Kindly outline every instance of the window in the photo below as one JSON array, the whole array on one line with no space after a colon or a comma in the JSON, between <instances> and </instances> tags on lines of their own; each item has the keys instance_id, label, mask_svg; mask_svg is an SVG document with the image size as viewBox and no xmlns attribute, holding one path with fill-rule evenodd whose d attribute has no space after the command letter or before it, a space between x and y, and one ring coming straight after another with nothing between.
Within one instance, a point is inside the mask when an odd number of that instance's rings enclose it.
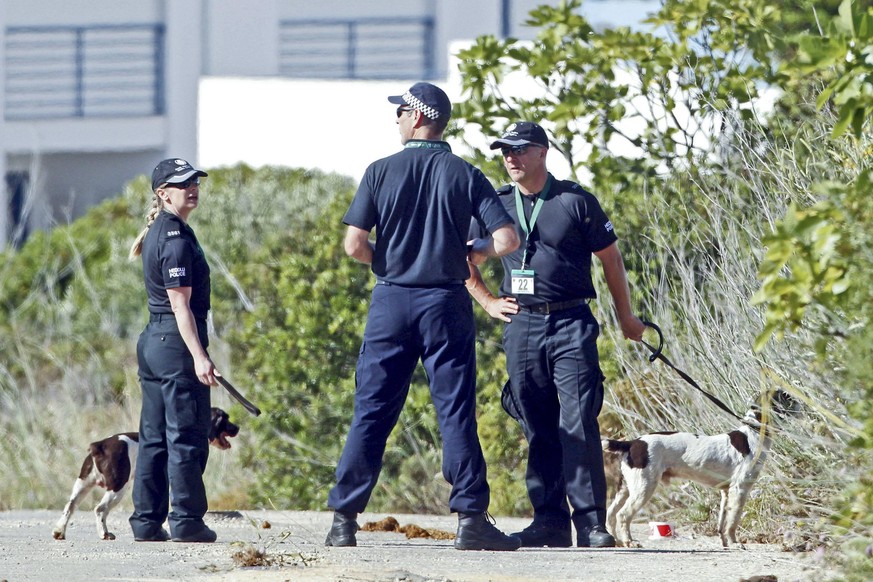
<instances>
[{"instance_id":1,"label":"window","mask_svg":"<svg viewBox=\"0 0 873 582\"><path fill-rule=\"evenodd\" d=\"M321 20L295 20L280 22L279 62L280 74L287 77L337 79L434 79L434 24L431 18L368 18L352 20L329 19Z\"/></svg>"},{"instance_id":2,"label":"window","mask_svg":"<svg viewBox=\"0 0 873 582\"><path fill-rule=\"evenodd\" d=\"M5 86L6 90L6 120L111 116L147 116L163 114L163 28L159 25L132 25L128 26L55 27L8 28L6 36Z\"/></svg>"}]
</instances>

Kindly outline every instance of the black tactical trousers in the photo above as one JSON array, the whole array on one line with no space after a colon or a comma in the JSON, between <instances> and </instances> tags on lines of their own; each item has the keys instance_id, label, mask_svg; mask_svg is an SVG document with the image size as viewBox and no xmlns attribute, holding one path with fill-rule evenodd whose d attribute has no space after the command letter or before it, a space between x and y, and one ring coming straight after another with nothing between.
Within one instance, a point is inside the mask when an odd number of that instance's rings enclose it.
<instances>
[{"instance_id":1,"label":"black tactical trousers","mask_svg":"<svg viewBox=\"0 0 873 582\"><path fill-rule=\"evenodd\" d=\"M208 434L211 414L210 388L197 380L193 359L180 334L173 314L152 314L150 322L140 336L137 348L142 395L138 456L133 492L134 512L129 520L136 538L154 538L168 517L172 538L194 536L205 528L203 517L207 510L207 500L202 477L208 459ZM198 320L198 331L204 348L208 345L205 320Z\"/></svg>"}]
</instances>

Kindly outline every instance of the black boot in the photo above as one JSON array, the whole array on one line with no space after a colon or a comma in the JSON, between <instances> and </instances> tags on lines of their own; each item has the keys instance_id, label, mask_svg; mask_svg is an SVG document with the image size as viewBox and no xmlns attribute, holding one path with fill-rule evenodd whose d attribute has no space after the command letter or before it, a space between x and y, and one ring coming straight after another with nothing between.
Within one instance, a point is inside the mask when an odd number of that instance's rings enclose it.
<instances>
[{"instance_id":1,"label":"black boot","mask_svg":"<svg viewBox=\"0 0 873 582\"><path fill-rule=\"evenodd\" d=\"M465 514L459 513L459 523L454 548L461 550L478 550L513 551L521 547L521 540L516 537L505 535L494 526L490 517L486 512L474 514Z\"/></svg>"},{"instance_id":2,"label":"black boot","mask_svg":"<svg viewBox=\"0 0 873 582\"><path fill-rule=\"evenodd\" d=\"M572 540L572 530L569 522L563 523L558 522L542 521L536 521L520 532L510 534L520 539L522 543L522 547L570 547L573 545Z\"/></svg>"},{"instance_id":3,"label":"black boot","mask_svg":"<svg viewBox=\"0 0 873 582\"><path fill-rule=\"evenodd\" d=\"M616 543L614 538L603 525L595 525L585 528L577 529L578 536L577 539L577 547L608 548L615 547Z\"/></svg>"},{"instance_id":4,"label":"black boot","mask_svg":"<svg viewBox=\"0 0 873 582\"><path fill-rule=\"evenodd\" d=\"M337 511L335 511L331 528L327 536L325 543L326 546L341 547L349 547L356 546L356 539L355 535L359 528L356 520L357 514Z\"/></svg>"}]
</instances>

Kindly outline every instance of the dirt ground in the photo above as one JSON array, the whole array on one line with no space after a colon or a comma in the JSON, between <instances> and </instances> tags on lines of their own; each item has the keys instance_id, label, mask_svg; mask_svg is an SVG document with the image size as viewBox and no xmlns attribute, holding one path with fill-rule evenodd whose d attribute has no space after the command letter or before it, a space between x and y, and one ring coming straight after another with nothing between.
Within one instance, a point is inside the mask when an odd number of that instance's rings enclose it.
<instances>
[{"instance_id":1,"label":"dirt ground","mask_svg":"<svg viewBox=\"0 0 873 582\"><path fill-rule=\"evenodd\" d=\"M135 543L126 520L130 511L119 510L110 515L109 524L118 539L111 541L98 540L93 515L89 510L75 513L64 541L53 540L51 531L61 511L0 511L0 582L138 581L192 580L197 582L362 581L448 582L521 581L735 582L755 576L772 575L780 582L824 580L829 577L812 554L790 554L773 545L748 544L746 550L723 551L717 538L688 535L678 524L673 538L650 540L647 524L635 524L634 535L643 543L643 549L524 549L514 552L470 552L454 550L451 540L406 537L403 533L360 532L356 548L328 548L322 545L332 517L328 512L260 511L208 513L206 522L218 532L219 540L216 544ZM416 525L429 530L455 532L456 516L393 515L401 526ZM527 519L497 518L497 526L508 533L527 526ZM359 523L383 520L387 514L360 515Z\"/></svg>"}]
</instances>

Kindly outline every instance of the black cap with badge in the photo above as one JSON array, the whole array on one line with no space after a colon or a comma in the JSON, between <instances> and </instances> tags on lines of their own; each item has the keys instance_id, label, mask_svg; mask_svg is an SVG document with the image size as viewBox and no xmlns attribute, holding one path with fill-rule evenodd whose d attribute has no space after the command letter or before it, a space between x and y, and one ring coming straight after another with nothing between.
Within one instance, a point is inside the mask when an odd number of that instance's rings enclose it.
<instances>
[{"instance_id":1,"label":"black cap with badge","mask_svg":"<svg viewBox=\"0 0 873 582\"><path fill-rule=\"evenodd\" d=\"M162 160L154 169L152 173L152 189L155 190L163 184L169 184L182 183L195 176L201 177L205 177L209 174L201 170L195 169L190 163L183 159L176 158Z\"/></svg>"},{"instance_id":2,"label":"black cap with badge","mask_svg":"<svg viewBox=\"0 0 873 582\"><path fill-rule=\"evenodd\" d=\"M407 92L399 96L389 96L388 101L394 104L401 105L405 104L420 111L427 117L434 120L440 118L448 119L451 115L451 101L443 90L433 84L425 82L418 82L411 87Z\"/></svg>"},{"instance_id":3,"label":"black cap with badge","mask_svg":"<svg viewBox=\"0 0 873 582\"><path fill-rule=\"evenodd\" d=\"M535 123L526 121L522 121L512 124L506 128L500 138L496 140L490 145L490 149L496 149L504 147L511 147L531 144L535 144L547 148L549 147L549 142L545 130L539 125Z\"/></svg>"}]
</instances>

